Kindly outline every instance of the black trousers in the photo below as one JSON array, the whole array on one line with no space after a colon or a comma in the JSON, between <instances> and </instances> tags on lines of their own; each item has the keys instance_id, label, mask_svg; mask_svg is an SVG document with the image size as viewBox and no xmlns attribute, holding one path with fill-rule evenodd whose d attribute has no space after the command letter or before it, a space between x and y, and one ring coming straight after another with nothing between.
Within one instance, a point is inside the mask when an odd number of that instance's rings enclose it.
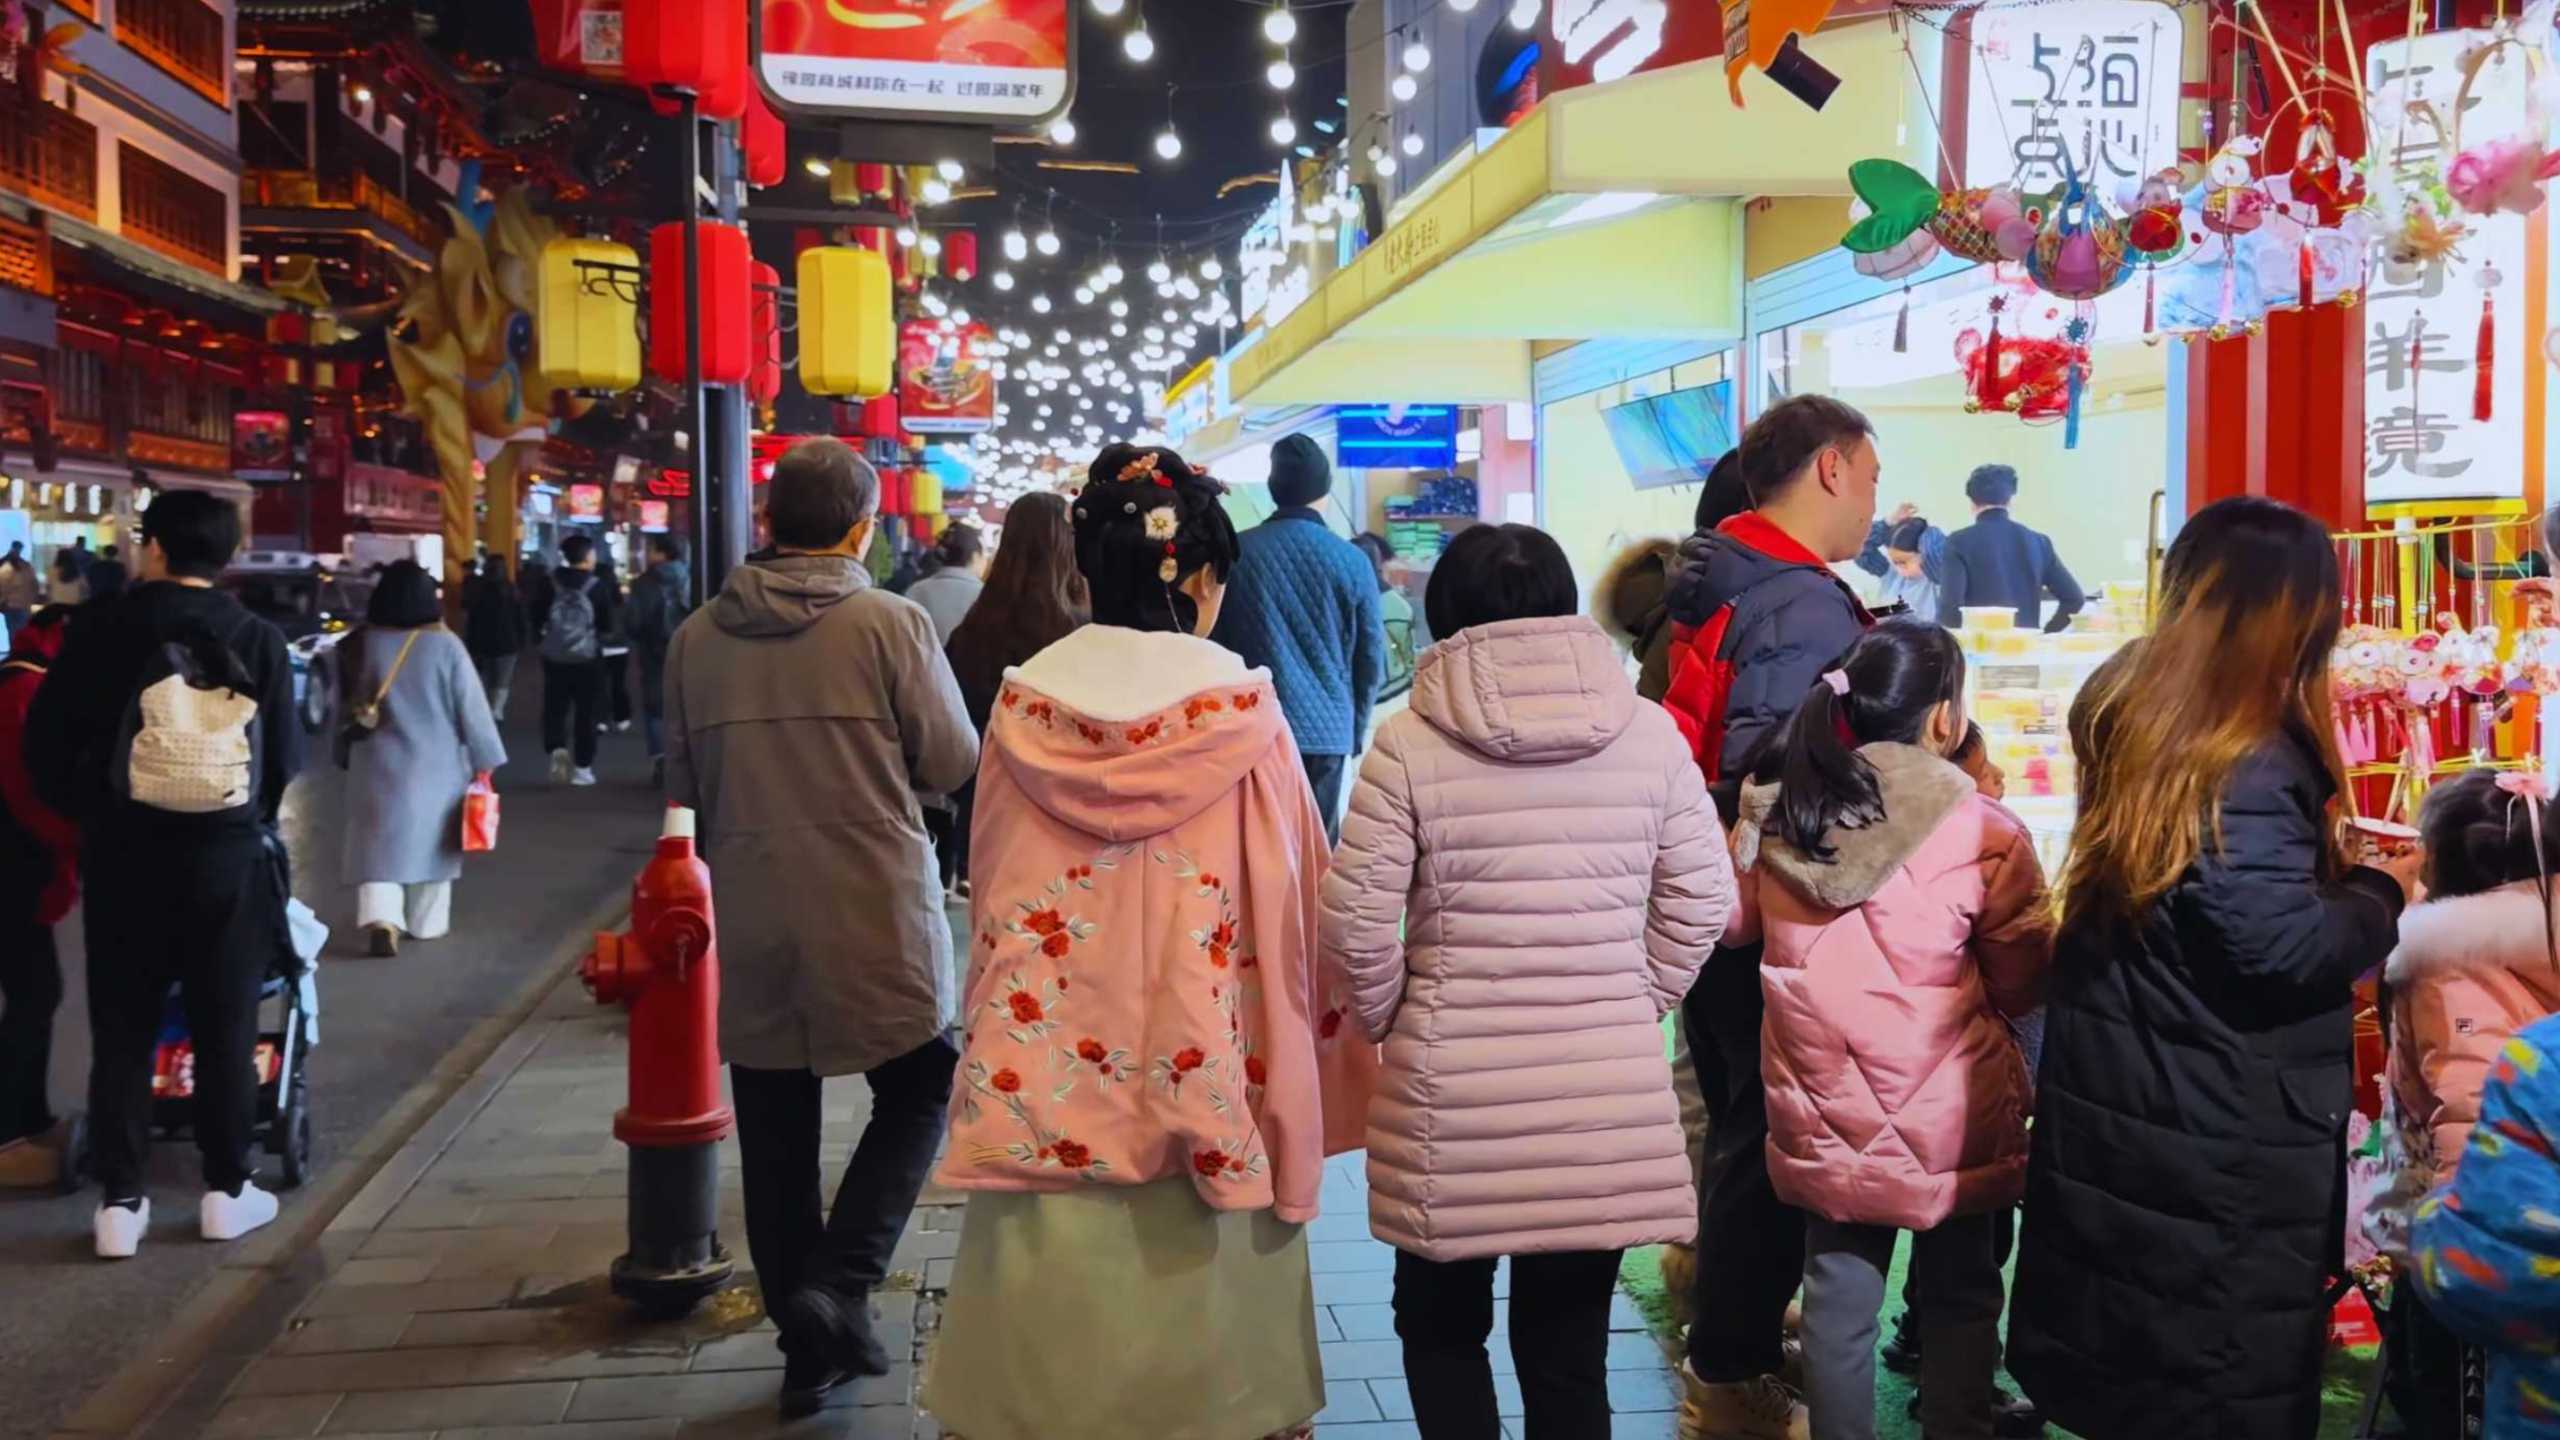
<instances>
[{"instance_id":1,"label":"black trousers","mask_svg":"<svg viewBox=\"0 0 2560 1440\"><path fill-rule=\"evenodd\" d=\"M630 675L633 657L626 653L605 655L601 661L606 677L609 691L611 724L619 725L629 723L635 715Z\"/></svg>"},{"instance_id":2,"label":"black trousers","mask_svg":"<svg viewBox=\"0 0 2560 1440\"><path fill-rule=\"evenodd\" d=\"M1609 1435L1611 1410L1607 1388L1608 1317L1622 1252L1613 1250L1512 1256L1510 1345L1525 1403L1526 1432L1530 1440L1588 1440ZM1399 1250L1396 1261L1393 1304L1416 1421L1423 1440L1498 1440L1502 1430L1486 1343L1492 1331L1495 1258L1436 1263Z\"/></svg>"},{"instance_id":3,"label":"black trousers","mask_svg":"<svg viewBox=\"0 0 2560 1440\"><path fill-rule=\"evenodd\" d=\"M1776 1197L1766 1165L1767 1112L1761 1082L1760 1045L1763 1004L1757 947L1716 950L1683 1003L1692 1056L1709 1116L1705 1185L1701 1193L1694 1322L1690 1329L1688 1362L1700 1381L1728 1384L1775 1372L1781 1367L1784 1312L1802 1282L1805 1247L1804 1217Z\"/></svg>"},{"instance_id":4,"label":"black trousers","mask_svg":"<svg viewBox=\"0 0 2560 1440\"><path fill-rule=\"evenodd\" d=\"M606 680L603 661L564 663L545 660L542 726L545 751L572 750L575 765L583 768L592 767L596 756Z\"/></svg>"},{"instance_id":5,"label":"black trousers","mask_svg":"<svg viewBox=\"0 0 2560 1440\"><path fill-rule=\"evenodd\" d=\"M1329 840L1338 844L1342 801L1349 756L1301 754L1302 764L1314 792L1316 803Z\"/></svg>"},{"instance_id":6,"label":"black trousers","mask_svg":"<svg viewBox=\"0 0 2560 1440\"><path fill-rule=\"evenodd\" d=\"M969 829L973 816L974 786L974 782L949 797L947 809L925 808L923 815L926 828L935 845L941 880L946 890L968 874Z\"/></svg>"},{"instance_id":7,"label":"black trousers","mask_svg":"<svg viewBox=\"0 0 2560 1440\"><path fill-rule=\"evenodd\" d=\"M193 1044L193 1126L207 1188L233 1193L252 1176L251 1149L259 1081L253 1069L261 981L285 940L274 869L258 838L253 834L169 847L139 859L127 852L104 855L84 873L88 1001L94 1050L89 1095L94 1170L107 1200L140 1198L152 1097L152 1064L171 987L177 987Z\"/></svg>"},{"instance_id":8,"label":"black trousers","mask_svg":"<svg viewBox=\"0 0 2560 1440\"><path fill-rule=\"evenodd\" d=\"M48 1102L48 1078L55 1018L63 995L62 975L52 927L29 918L0 924L0 1144L43 1133L56 1123Z\"/></svg>"},{"instance_id":9,"label":"black trousers","mask_svg":"<svg viewBox=\"0 0 2560 1440\"><path fill-rule=\"evenodd\" d=\"M2465 1427L2480 1424L2484 1409L2484 1365L2475 1347L2470 1347L2431 1313L2407 1281L2394 1286L2393 1301L2381 1318L2388 1344L2388 1369L2384 1379L2386 1393L2411 1440L2465 1440L2477 1431Z\"/></svg>"},{"instance_id":10,"label":"black trousers","mask_svg":"<svg viewBox=\"0 0 2560 1440\"><path fill-rule=\"evenodd\" d=\"M858 1303L886 1278L893 1251L930 1172L942 1139L958 1050L945 1034L866 1073L873 1095L872 1114L837 1186L832 1206L821 1219L819 1160L823 1080L806 1069L777 1070L731 1065L732 1095L738 1125L748 1246L769 1314L783 1298L805 1285L822 1285Z\"/></svg>"}]
</instances>

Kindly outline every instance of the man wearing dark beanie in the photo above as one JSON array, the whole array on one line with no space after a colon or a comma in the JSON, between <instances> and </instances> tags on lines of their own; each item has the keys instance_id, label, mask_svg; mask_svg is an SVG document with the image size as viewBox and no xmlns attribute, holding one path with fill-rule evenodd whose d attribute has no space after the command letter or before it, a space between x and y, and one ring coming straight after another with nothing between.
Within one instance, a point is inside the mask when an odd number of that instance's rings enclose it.
<instances>
[{"instance_id":1,"label":"man wearing dark beanie","mask_svg":"<svg viewBox=\"0 0 2560 1440\"><path fill-rule=\"evenodd\" d=\"M1346 764L1364 745L1372 704L1385 670L1385 644L1374 568L1362 551L1330 530L1317 506L1330 494L1331 466L1322 448L1304 435L1289 435L1272 446L1269 478L1275 513L1240 537L1241 552L1212 639L1239 654L1250 665L1269 669L1331 839L1337 839Z\"/></svg>"}]
</instances>

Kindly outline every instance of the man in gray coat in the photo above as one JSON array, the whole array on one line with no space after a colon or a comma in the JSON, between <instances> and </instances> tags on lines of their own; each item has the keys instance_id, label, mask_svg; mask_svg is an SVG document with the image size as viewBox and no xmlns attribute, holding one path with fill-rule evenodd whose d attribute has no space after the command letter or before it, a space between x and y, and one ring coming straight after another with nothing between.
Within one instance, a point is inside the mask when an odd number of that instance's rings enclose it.
<instances>
[{"instance_id":1,"label":"man in gray coat","mask_svg":"<svg viewBox=\"0 0 2560 1440\"><path fill-rule=\"evenodd\" d=\"M850 447L816 438L783 455L767 489L774 553L731 572L719 597L679 627L667 652L664 687L668 800L697 809L722 930L721 1048L732 1068L750 1254L786 1357L781 1404L787 1416L808 1413L854 1374L887 1374L890 1359L874 1334L868 1307L941 1143L957 1052L949 1036L958 1002L943 896L917 793L954 791L975 775L977 737L925 611L876 587L861 560L875 527L879 477ZM818 1167L823 1077L866 1075L874 1110L822 1223Z\"/></svg>"}]
</instances>

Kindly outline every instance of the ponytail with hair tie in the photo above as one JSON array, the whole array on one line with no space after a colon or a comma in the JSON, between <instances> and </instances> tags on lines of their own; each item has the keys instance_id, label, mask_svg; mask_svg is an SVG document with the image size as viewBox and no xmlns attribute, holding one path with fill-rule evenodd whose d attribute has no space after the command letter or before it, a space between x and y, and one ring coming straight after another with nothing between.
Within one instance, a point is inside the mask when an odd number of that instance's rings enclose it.
<instances>
[{"instance_id":1,"label":"ponytail with hair tie","mask_svg":"<svg viewBox=\"0 0 2560 1440\"><path fill-rule=\"evenodd\" d=\"M1961 696L1965 661L1952 633L1931 622L1896 616L1867 631L1832 668L1821 672L1786 728L1783 746L1774 757L1765 756L1755 779L1776 779L1779 791L1773 813L1774 828L1796 851L1825 864L1837 856L1827 837L1835 828L1858 829L1885 819L1881 786L1873 766L1857 751L1861 745L1884 742L1919 743L1936 708Z\"/></svg>"}]
</instances>

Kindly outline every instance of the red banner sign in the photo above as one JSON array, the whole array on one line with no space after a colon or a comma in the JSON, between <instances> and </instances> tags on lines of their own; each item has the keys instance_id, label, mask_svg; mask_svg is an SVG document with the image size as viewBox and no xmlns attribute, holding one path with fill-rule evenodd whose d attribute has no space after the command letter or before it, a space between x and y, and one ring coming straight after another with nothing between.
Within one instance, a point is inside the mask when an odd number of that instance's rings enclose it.
<instances>
[{"instance_id":1,"label":"red banner sign","mask_svg":"<svg viewBox=\"0 0 2560 1440\"><path fill-rule=\"evenodd\" d=\"M1541 59L1539 92L1545 94L1723 54L1724 19L1717 5L1698 0L1547 0L1541 31L1546 40Z\"/></svg>"},{"instance_id":2,"label":"red banner sign","mask_svg":"<svg viewBox=\"0 0 2560 1440\"><path fill-rule=\"evenodd\" d=\"M918 435L970 434L990 429L994 426L997 395L991 352L994 346L992 334L983 324L951 325L946 322L921 319L907 322L901 329L899 352L900 425Z\"/></svg>"},{"instance_id":3,"label":"red banner sign","mask_svg":"<svg viewBox=\"0 0 2560 1440\"><path fill-rule=\"evenodd\" d=\"M604 516L604 487L598 484L580 483L568 486L565 493L567 517L574 521L600 521Z\"/></svg>"},{"instance_id":4,"label":"red banner sign","mask_svg":"<svg viewBox=\"0 0 2560 1440\"><path fill-rule=\"evenodd\" d=\"M1065 113L1073 97L1075 5L1070 0L759 0L753 66L776 109L806 117L894 118L1039 126Z\"/></svg>"}]
</instances>

